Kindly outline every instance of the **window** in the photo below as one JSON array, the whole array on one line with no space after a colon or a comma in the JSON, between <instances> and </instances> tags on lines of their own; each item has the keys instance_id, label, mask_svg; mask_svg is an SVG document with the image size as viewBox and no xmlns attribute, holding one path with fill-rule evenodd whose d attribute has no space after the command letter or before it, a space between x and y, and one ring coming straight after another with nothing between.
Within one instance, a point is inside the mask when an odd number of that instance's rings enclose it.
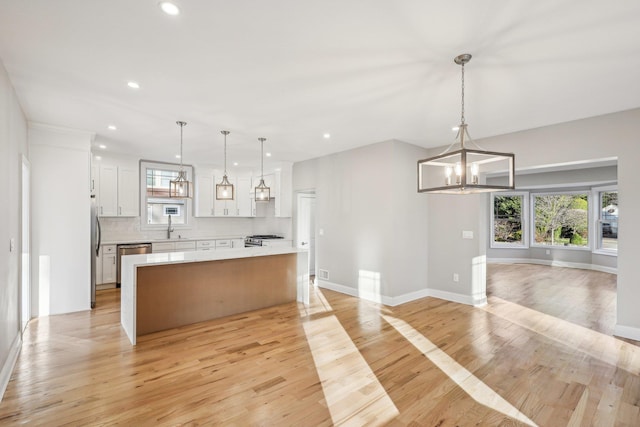
<instances>
[{"instance_id":1,"label":"window","mask_svg":"<svg viewBox=\"0 0 640 427\"><path fill-rule=\"evenodd\" d=\"M608 191L596 191L598 203L598 212L597 231L598 235L597 250L605 252L617 252L618 232L618 194L617 190L612 190Z\"/></svg>"},{"instance_id":2,"label":"window","mask_svg":"<svg viewBox=\"0 0 640 427\"><path fill-rule=\"evenodd\" d=\"M528 199L525 193L492 193L492 239L491 247L521 247L523 248L528 246L525 229L525 220L528 210Z\"/></svg>"},{"instance_id":3,"label":"window","mask_svg":"<svg viewBox=\"0 0 640 427\"><path fill-rule=\"evenodd\" d=\"M534 245L545 246L560 246L576 248L589 248L589 195L585 192L568 192L564 193L532 194L532 200L534 220L533 239Z\"/></svg>"},{"instance_id":4,"label":"window","mask_svg":"<svg viewBox=\"0 0 640 427\"><path fill-rule=\"evenodd\" d=\"M169 197L169 193L170 181L178 177L179 165L175 164L155 163L145 161L141 161L140 165L142 173L141 192L141 203L143 207L141 218L141 228L148 229L155 229L166 228L171 220L172 226L184 226L188 225L188 199L178 199ZM191 180L193 175L191 166L182 166L187 172L188 179Z\"/></svg>"}]
</instances>

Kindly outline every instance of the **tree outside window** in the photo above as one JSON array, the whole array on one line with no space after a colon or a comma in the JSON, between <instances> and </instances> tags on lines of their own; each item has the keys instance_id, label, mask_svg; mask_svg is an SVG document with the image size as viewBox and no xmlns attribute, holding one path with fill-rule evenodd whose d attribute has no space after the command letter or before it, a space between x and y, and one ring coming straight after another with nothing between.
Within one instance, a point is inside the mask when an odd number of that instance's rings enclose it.
<instances>
[{"instance_id":1,"label":"tree outside window","mask_svg":"<svg viewBox=\"0 0 640 427\"><path fill-rule=\"evenodd\" d=\"M495 195L493 199L493 208L494 242L509 245L524 245L523 220L523 207L524 195Z\"/></svg>"},{"instance_id":2,"label":"tree outside window","mask_svg":"<svg viewBox=\"0 0 640 427\"><path fill-rule=\"evenodd\" d=\"M588 195L583 193L560 193L556 194L534 195L535 231L535 242L540 245L561 246L588 247Z\"/></svg>"}]
</instances>

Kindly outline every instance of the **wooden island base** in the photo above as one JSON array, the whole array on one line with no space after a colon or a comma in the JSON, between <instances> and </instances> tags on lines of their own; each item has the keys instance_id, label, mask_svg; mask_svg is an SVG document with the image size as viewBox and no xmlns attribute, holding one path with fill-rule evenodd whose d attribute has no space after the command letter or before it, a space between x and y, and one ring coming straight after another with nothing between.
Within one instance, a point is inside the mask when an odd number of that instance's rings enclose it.
<instances>
[{"instance_id":1,"label":"wooden island base","mask_svg":"<svg viewBox=\"0 0 640 427\"><path fill-rule=\"evenodd\" d=\"M136 335L141 335L276 305L296 300L297 286L297 253L230 259L191 263L141 266L137 270L137 288Z\"/></svg>"}]
</instances>

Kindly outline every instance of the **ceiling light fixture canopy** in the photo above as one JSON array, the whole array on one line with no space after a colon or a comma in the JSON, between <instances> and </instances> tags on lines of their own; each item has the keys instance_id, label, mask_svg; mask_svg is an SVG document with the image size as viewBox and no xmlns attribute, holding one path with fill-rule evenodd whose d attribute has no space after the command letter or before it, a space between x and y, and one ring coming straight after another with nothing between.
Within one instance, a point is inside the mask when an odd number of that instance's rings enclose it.
<instances>
[{"instance_id":1,"label":"ceiling light fixture canopy","mask_svg":"<svg viewBox=\"0 0 640 427\"><path fill-rule=\"evenodd\" d=\"M224 130L220 132L224 135L224 173L223 178L220 184L216 184L216 200L234 200L234 186L228 181L227 172L227 149L226 151L227 144L226 139L228 134L230 134L230 131Z\"/></svg>"},{"instance_id":2,"label":"ceiling light fixture canopy","mask_svg":"<svg viewBox=\"0 0 640 427\"><path fill-rule=\"evenodd\" d=\"M458 128L455 140L444 152L437 156L418 161L418 192L454 194L466 194L510 190L515 188L514 180L515 158L514 153L502 153L482 150L470 137L465 120L465 96L464 67L470 60L472 56L468 54L463 54L454 58L454 62L461 66L461 122ZM481 177L485 180L488 173L500 175L507 173L507 182L500 185L491 185L485 183ZM465 141L472 144L477 148L473 149L465 148ZM449 151L459 143L460 149Z\"/></svg>"},{"instance_id":3,"label":"ceiling light fixture canopy","mask_svg":"<svg viewBox=\"0 0 640 427\"><path fill-rule=\"evenodd\" d=\"M182 160L183 156L183 127L187 125L187 123L183 121L179 121L175 122L180 126L180 168L177 176L175 180L171 180L170 183L169 196L172 198L192 198L193 184L187 179L186 172L183 168L183 164Z\"/></svg>"},{"instance_id":4,"label":"ceiling light fixture canopy","mask_svg":"<svg viewBox=\"0 0 640 427\"><path fill-rule=\"evenodd\" d=\"M259 185L255 189L255 201L260 202L265 202L270 200L270 188L265 185L264 178L264 170L263 166L264 160L264 142L267 139L262 137L257 139L261 142L261 177Z\"/></svg>"}]
</instances>

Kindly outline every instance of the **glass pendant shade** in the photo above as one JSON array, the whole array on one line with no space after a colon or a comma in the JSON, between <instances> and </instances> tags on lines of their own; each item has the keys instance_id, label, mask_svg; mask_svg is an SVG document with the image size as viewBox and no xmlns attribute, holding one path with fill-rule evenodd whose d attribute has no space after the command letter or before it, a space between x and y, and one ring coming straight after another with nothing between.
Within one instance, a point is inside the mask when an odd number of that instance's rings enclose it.
<instances>
[{"instance_id":1,"label":"glass pendant shade","mask_svg":"<svg viewBox=\"0 0 640 427\"><path fill-rule=\"evenodd\" d=\"M263 166L264 160L264 154L263 150L265 138L257 138L261 143L261 179L259 185L255 189L255 202L268 202L270 199L270 188L265 185L264 178L264 170Z\"/></svg>"},{"instance_id":2,"label":"glass pendant shade","mask_svg":"<svg viewBox=\"0 0 640 427\"><path fill-rule=\"evenodd\" d=\"M187 123L183 121L179 121L175 122L180 126L180 168L176 179L170 181L169 196L171 198L192 198L193 186L191 182L187 178L186 171L183 170L182 158L183 134L183 128Z\"/></svg>"},{"instance_id":3,"label":"glass pendant shade","mask_svg":"<svg viewBox=\"0 0 640 427\"><path fill-rule=\"evenodd\" d=\"M234 200L234 186L229 181L227 175L227 169L226 167L227 163L226 142L226 138L230 131L224 130L220 132L224 135L224 173L222 181L218 184L216 184L216 200Z\"/></svg>"},{"instance_id":4,"label":"glass pendant shade","mask_svg":"<svg viewBox=\"0 0 640 427\"><path fill-rule=\"evenodd\" d=\"M226 174L224 174L221 184L216 184L216 200L234 200L234 185L229 182Z\"/></svg>"},{"instance_id":5,"label":"glass pendant shade","mask_svg":"<svg viewBox=\"0 0 640 427\"><path fill-rule=\"evenodd\" d=\"M170 187L169 196L172 198L192 198L192 191L193 187L191 182L187 180L186 171L181 170L175 180L170 181Z\"/></svg>"},{"instance_id":6,"label":"glass pendant shade","mask_svg":"<svg viewBox=\"0 0 640 427\"><path fill-rule=\"evenodd\" d=\"M454 62L462 67L462 108L461 121L455 141L449 148L439 155L418 161L418 192L454 194L466 194L515 189L514 177L515 173L515 155L511 153L502 153L483 150L475 144L469 135L464 114L464 65L470 61L472 55L466 54L455 57ZM469 142L476 146L474 150L465 147L465 142ZM449 151L456 143L460 148L453 151ZM490 184L486 181L490 177Z\"/></svg>"}]
</instances>

